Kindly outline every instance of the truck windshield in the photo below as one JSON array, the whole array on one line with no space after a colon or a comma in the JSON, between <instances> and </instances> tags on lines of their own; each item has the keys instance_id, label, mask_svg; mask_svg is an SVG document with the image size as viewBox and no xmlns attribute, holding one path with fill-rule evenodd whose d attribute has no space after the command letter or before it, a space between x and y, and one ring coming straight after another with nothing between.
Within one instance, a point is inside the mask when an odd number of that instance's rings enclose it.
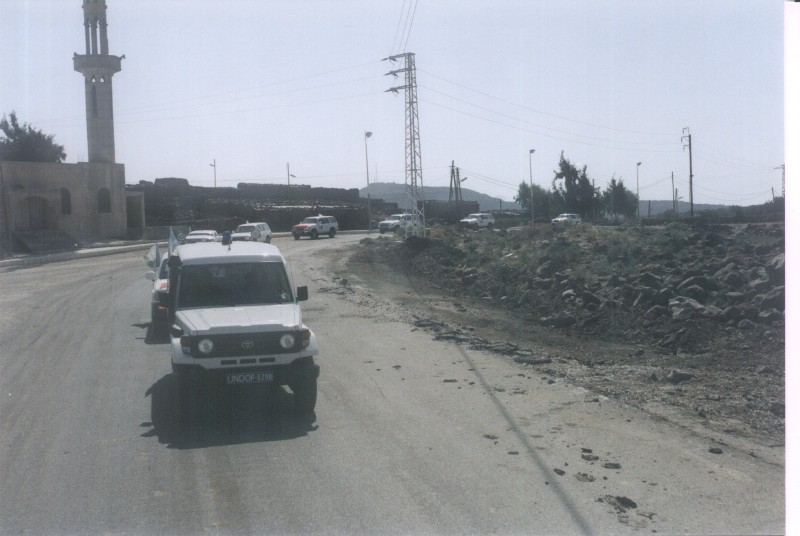
<instances>
[{"instance_id":1,"label":"truck windshield","mask_svg":"<svg viewBox=\"0 0 800 536\"><path fill-rule=\"evenodd\" d=\"M254 262L249 263L191 265L183 266L180 272L177 295L177 308L199 308L224 307L246 305L268 305L294 302L288 278L282 262Z\"/></svg>"}]
</instances>

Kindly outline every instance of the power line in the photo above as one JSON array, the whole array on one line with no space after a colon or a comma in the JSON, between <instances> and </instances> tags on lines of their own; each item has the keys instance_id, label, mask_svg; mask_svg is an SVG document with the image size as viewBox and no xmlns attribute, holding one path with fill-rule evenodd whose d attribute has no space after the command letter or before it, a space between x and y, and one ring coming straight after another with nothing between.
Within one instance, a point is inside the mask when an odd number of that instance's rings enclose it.
<instances>
[{"instance_id":1,"label":"power line","mask_svg":"<svg viewBox=\"0 0 800 536\"><path fill-rule=\"evenodd\" d=\"M218 116L223 115L227 115L257 111L261 111L299 106L306 106L312 104L316 104L353 99L357 99L378 94L377 92L369 93L315 100L311 101L305 101L279 105L242 108L231 110L223 110L175 116L171 117L164 117L122 120L117 121L121 124L126 124L145 123L153 121L164 121Z\"/></svg>"},{"instance_id":2,"label":"power line","mask_svg":"<svg viewBox=\"0 0 800 536\"><path fill-rule=\"evenodd\" d=\"M460 168L467 173L469 173L469 177L473 177L484 182L497 186L517 191L518 186L513 184L486 176L479 173L473 170L469 170L465 168Z\"/></svg>"},{"instance_id":3,"label":"power line","mask_svg":"<svg viewBox=\"0 0 800 536\"><path fill-rule=\"evenodd\" d=\"M196 106L208 106L221 103L234 103L238 102L282 95L287 95L296 94L301 92L324 88L372 79L377 79L376 75L363 77L335 82L269 93L264 93L245 97L241 97L231 100L224 100L189 103L177 101L175 103L163 104L155 104L148 106L138 108L122 109L118 114L131 114L157 112L161 112L184 108L188 108ZM206 97L198 97L193 100L200 101ZM179 102L180 104L173 106Z\"/></svg>"},{"instance_id":4,"label":"power line","mask_svg":"<svg viewBox=\"0 0 800 536\"><path fill-rule=\"evenodd\" d=\"M211 99L282 85L313 78L325 76L335 73L356 69L377 63L377 59L369 62L313 73L275 82L223 92L191 97L183 97L179 100L163 102L136 108L123 108L114 111L116 115L153 112L160 112L183 108L192 106L191 101L197 101L196 105L206 105L213 104L217 101L207 102ZM268 93L236 99L241 100L286 94L336 85L378 78L377 74L368 76L350 79L343 81L317 85L274 93ZM44 125L68 124L78 121L85 122L85 115L76 115L46 119L39 122Z\"/></svg>"},{"instance_id":5,"label":"power line","mask_svg":"<svg viewBox=\"0 0 800 536\"><path fill-rule=\"evenodd\" d=\"M406 0L403 0L403 4L401 8L401 11L393 42L390 51L390 55L395 53L395 46L397 41L399 30L403 20L403 15L405 11Z\"/></svg>"},{"instance_id":6,"label":"power line","mask_svg":"<svg viewBox=\"0 0 800 536\"><path fill-rule=\"evenodd\" d=\"M528 124L532 126L546 129L561 133L585 138L598 141L606 141L611 142L616 141L606 138L602 138L581 134L527 121L511 115L496 111L491 109L445 93L426 86L421 86L423 88L448 98L496 115ZM636 142L626 141L627 144L640 145L654 145L652 142ZM658 142L655 145L671 145L675 142Z\"/></svg>"},{"instance_id":7,"label":"power line","mask_svg":"<svg viewBox=\"0 0 800 536\"><path fill-rule=\"evenodd\" d=\"M539 131L528 129L480 116L424 99L419 100L435 106L478 119L506 127L520 131L535 134L553 139L597 147L623 151L655 153L676 153L676 151L634 148L629 148L593 143L561 137Z\"/></svg>"},{"instance_id":8,"label":"power line","mask_svg":"<svg viewBox=\"0 0 800 536\"><path fill-rule=\"evenodd\" d=\"M407 50L408 42L410 37L411 29L412 29L419 0L413 0L413 11L411 17L410 23L408 26L408 32L407 30L405 41L402 49L403 51Z\"/></svg>"},{"instance_id":9,"label":"power line","mask_svg":"<svg viewBox=\"0 0 800 536\"><path fill-rule=\"evenodd\" d=\"M714 148L707 144L700 142L695 142L695 144L705 148L711 152L720 155L723 159L714 163L719 163L725 165L729 165L735 167L743 167L762 168L764 166L741 160L737 157L725 153Z\"/></svg>"},{"instance_id":10,"label":"power line","mask_svg":"<svg viewBox=\"0 0 800 536\"><path fill-rule=\"evenodd\" d=\"M444 81L451 84L495 100L544 115L575 123L613 131L624 132L634 134L640 134L658 136L674 136L674 132L667 133L665 132L649 132L617 128L605 126L577 120L561 116L540 110L502 98L484 92L447 79L431 72L420 69L424 73Z\"/></svg>"}]
</instances>

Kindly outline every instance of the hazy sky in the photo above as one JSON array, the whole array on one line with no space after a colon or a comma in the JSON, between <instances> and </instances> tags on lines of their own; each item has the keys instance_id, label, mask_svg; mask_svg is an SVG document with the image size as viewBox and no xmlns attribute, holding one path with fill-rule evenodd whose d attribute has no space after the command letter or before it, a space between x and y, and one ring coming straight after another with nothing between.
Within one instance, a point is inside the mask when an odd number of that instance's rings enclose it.
<instances>
[{"instance_id":1,"label":"hazy sky","mask_svg":"<svg viewBox=\"0 0 800 536\"><path fill-rule=\"evenodd\" d=\"M468 178L463 186L511 201L520 181L529 181L529 149L536 149L532 160L533 182L549 189L560 153L586 170L600 188L614 175L635 191L637 161L641 199L671 199L671 172L680 196L688 201L689 154L681 137L686 126L693 137L694 202L748 205L764 202L781 193L781 165L784 161L783 2L774 0L467 1L463 0L241 0L224 2L205 0L107 0L110 54L127 56L113 79L117 162L125 164L128 184L160 177L184 177L193 185L213 186L214 170L209 164L216 158L218 186L234 186L239 182L286 183L289 162L294 183L336 187L366 186L364 131L374 132L368 142L370 181L404 183L405 104L403 98L384 91L404 81L384 74L401 66L381 59L405 50L416 54L423 185L448 187L452 159ZM83 80L72 68L72 52L85 53L81 0L16 0L0 2L0 113L16 112L21 120L54 136L65 147L68 163L87 160Z\"/></svg>"}]
</instances>

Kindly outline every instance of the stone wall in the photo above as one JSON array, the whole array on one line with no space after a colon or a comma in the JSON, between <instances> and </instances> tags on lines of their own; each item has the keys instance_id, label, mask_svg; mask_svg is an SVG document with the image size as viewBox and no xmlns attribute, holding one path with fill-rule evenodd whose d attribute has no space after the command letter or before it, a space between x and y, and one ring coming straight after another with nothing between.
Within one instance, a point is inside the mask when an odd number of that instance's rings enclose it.
<instances>
[{"instance_id":1,"label":"stone wall","mask_svg":"<svg viewBox=\"0 0 800 536\"><path fill-rule=\"evenodd\" d=\"M120 164L88 163L67 164L59 163L1 162L5 213L0 224L6 226L10 232L20 231L61 230L80 240L89 240L125 237L127 225L127 209L124 166Z\"/></svg>"}]
</instances>

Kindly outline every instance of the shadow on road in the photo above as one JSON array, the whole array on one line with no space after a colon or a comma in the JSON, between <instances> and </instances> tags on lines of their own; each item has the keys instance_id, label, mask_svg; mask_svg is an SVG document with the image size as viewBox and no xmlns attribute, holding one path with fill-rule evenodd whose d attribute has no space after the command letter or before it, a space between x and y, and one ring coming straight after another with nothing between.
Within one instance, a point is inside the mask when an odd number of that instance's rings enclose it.
<instances>
[{"instance_id":1,"label":"shadow on road","mask_svg":"<svg viewBox=\"0 0 800 536\"><path fill-rule=\"evenodd\" d=\"M307 435L309 431L317 430L315 415L301 416L295 410L292 395L280 388L271 393L253 390L221 394L208 401L204 407L193 408L188 419L181 419L176 377L171 373L160 379L148 389L145 395L151 398L151 422L145 422L140 426L151 428L142 434L143 437L157 437L160 443L176 449L191 449L259 442L288 440Z\"/></svg>"},{"instance_id":2,"label":"shadow on road","mask_svg":"<svg viewBox=\"0 0 800 536\"><path fill-rule=\"evenodd\" d=\"M144 323L135 323L131 325L134 327L146 330L145 331L144 343L150 345L161 344L166 344L170 342L169 334L156 335L151 322Z\"/></svg>"}]
</instances>

